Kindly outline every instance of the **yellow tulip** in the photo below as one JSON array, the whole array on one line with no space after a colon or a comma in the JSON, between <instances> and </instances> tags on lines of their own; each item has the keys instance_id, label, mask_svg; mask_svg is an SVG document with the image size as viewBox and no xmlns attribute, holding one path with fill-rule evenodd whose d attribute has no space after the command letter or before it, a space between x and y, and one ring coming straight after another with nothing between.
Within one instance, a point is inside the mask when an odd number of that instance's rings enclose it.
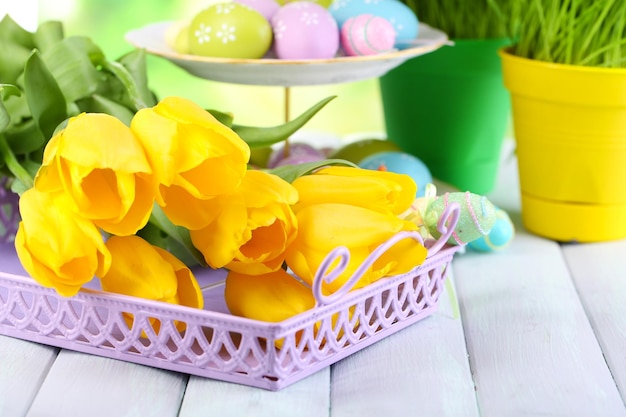
<instances>
[{"instance_id":1,"label":"yellow tulip","mask_svg":"<svg viewBox=\"0 0 626 417\"><path fill-rule=\"evenodd\" d=\"M294 240L297 229L296 218L290 206L297 201L297 192L291 184L274 175L259 170L251 170L246 173L241 184L234 193L216 198L205 202L203 212L208 217L214 219L203 229L190 231L192 242L203 254L207 263L214 268L226 267L230 270L252 275L264 274L281 268L287 246Z\"/></svg>"},{"instance_id":2,"label":"yellow tulip","mask_svg":"<svg viewBox=\"0 0 626 417\"><path fill-rule=\"evenodd\" d=\"M293 182L299 194L299 203L293 208L296 212L301 208L312 204L329 203L338 203L354 205L385 213L401 214L410 207L415 197L417 186L410 176L386 171L378 171L342 166L330 166L322 169L313 174L300 177Z\"/></svg>"},{"instance_id":3,"label":"yellow tulip","mask_svg":"<svg viewBox=\"0 0 626 417\"><path fill-rule=\"evenodd\" d=\"M138 236L113 236L105 243L111 254L111 266L105 274L99 276L102 288L105 291L128 295L141 298L202 309L204 302L201 290L191 270L172 254L158 247L152 245ZM158 325L155 319L150 319L151 323L158 333Z\"/></svg>"},{"instance_id":4,"label":"yellow tulip","mask_svg":"<svg viewBox=\"0 0 626 417\"><path fill-rule=\"evenodd\" d=\"M128 235L133 234L147 224L153 205L155 192L151 175L151 169L142 146L127 126L118 119L107 114L93 113L85 113L70 119L66 127L51 139L45 149L42 166L35 179L35 187L42 191L51 192L62 190L70 196L76 209L82 216L95 222L97 226L110 233L118 235Z\"/></svg>"},{"instance_id":5,"label":"yellow tulip","mask_svg":"<svg viewBox=\"0 0 626 417\"><path fill-rule=\"evenodd\" d=\"M312 283L315 274L327 254L333 249L339 246L344 246L350 250L350 260L344 272L332 282L324 285L325 290L333 292L340 288L352 275L374 249L400 231L417 231L417 226L411 222L403 220L392 214L387 214L354 205L331 203L307 205L297 212L298 232L296 239L289 247L286 253L286 264L305 282ZM385 276L400 274L407 272L424 261L427 252L423 245L412 239L404 239L397 243L381 256L358 282L355 288L363 287Z\"/></svg>"},{"instance_id":6,"label":"yellow tulip","mask_svg":"<svg viewBox=\"0 0 626 417\"><path fill-rule=\"evenodd\" d=\"M137 112L131 121L131 129L140 140L147 151L148 158L154 170L156 183L160 185L157 194L157 201L172 222L190 229L198 229L206 226L205 217L198 209L197 200L205 200L231 193L240 183L246 171L250 153L248 145L232 130L219 122L209 113L193 102L180 97L167 97L152 108L143 109Z\"/></svg>"},{"instance_id":7,"label":"yellow tulip","mask_svg":"<svg viewBox=\"0 0 626 417\"><path fill-rule=\"evenodd\" d=\"M314 307L315 301L310 288L306 286L282 269L273 272L257 276L253 276L230 271L227 276L225 286L225 301L231 313L235 315L267 322L279 322L295 315L306 311Z\"/></svg>"},{"instance_id":8,"label":"yellow tulip","mask_svg":"<svg viewBox=\"0 0 626 417\"><path fill-rule=\"evenodd\" d=\"M32 188L22 194L19 204L20 212L22 218L16 236L15 245L18 256L25 270L42 286L54 288L60 295L68 297L75 295L83 285L92 280L95 274L104 274L108 269L111 261L110 254L97 227L90 221L78 216L73 210L73 203L65 193L45 193Z\"/></svg>"}]
</instances>

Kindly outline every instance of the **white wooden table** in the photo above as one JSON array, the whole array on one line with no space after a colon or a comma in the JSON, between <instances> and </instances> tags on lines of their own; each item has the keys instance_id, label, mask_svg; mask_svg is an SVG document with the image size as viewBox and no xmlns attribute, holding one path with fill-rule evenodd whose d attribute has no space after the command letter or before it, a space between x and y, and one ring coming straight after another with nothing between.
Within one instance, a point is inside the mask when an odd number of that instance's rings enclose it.
<instances>
[{"instance_id":1,"label":"white wooden table","mask_svg":"<svg viewBox=\"0 0 626 417\"><path fill-rule=\"evenodd\" d=\"M258 416L318 417L323 416L460 416L475 417L554 416L573 417L577 416L626 417L626 241L594 244L560 244L526 233L521 226L514 161L505 156L497 188L490 197L496 204L510 212L518 233L506 251L492 254L465 253L454 257L453 280L456 294L446 293L436 314L281 391L274 392L170 372L0 336L0 416L122 417Z\"/></svg>"}]
</instances>

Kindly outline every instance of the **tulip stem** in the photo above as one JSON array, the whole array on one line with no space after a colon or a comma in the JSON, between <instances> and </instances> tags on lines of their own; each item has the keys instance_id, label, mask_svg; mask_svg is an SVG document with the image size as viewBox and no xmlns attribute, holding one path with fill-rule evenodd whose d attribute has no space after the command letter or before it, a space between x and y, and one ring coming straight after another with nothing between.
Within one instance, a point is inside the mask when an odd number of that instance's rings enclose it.
<instances>
[{"instance_id":1,"label":"tulip stem","mask_svg":"<svg viewBox=\"0 0 626 417\"><path fill-rule=\"evenodd\" d=\"M284 87L284 122L287 123L290 121L290 109L291 105L290 102L290 98L291 92L290 87ZM290 154L290 147L289 138L285 138L283 158L287 158Z\"/></svg>"},{"instance_id":2,"label":"tulip stem","mask_svg":"<svg viewBox=\"0 0 626 417\"><path fill-rule=\"evenodd\" d=\"M0 134L0 154L8 169L15 177L17 179L28 189L32 188L34 184L34 180L28 171L20 164L15 155L11 149L4 135Z\"/></svg>"}]
</instances>

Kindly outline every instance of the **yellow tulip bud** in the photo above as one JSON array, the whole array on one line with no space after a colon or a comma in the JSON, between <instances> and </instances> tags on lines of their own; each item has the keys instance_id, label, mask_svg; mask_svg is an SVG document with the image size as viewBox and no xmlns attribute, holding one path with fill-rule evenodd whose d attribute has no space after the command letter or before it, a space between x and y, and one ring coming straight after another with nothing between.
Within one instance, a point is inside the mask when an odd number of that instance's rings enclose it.
<instances>
[{"instance_id":1,"label":"yellow tulip bud","mask_svg":"<svg viewBox=\"0 0 626 417\"><path fill-rule=\"evenodd\" d=\"M411 222L403 220L392 214L387 214L354 205L331 203L307 205L297 212L298 232L296 239L289 247L286 253L286 264L301 278L308 283L312 283L315 273L329 252L340 245L350 250L350 260L343 274L332 282L324 284L324 289L333 292L340 288L366 259L374 249L400 231L417 231L417 226ZM412 239L404 239L397 243L381 256L357 283L355 288L363 287L385 276L405 273L425 260L427 251L422 244Z\"/></svg>"},{"instance_id":2,"label":"yellow tulip bud","mask_svg":"<svg viewBox=\"0 0 626 417\"><path fill-rule=\"evenodd\" d=\"M70 119L66 127L50 140L44 151L43 163L36 177L35 187L42 191L51 192L62 190L70 196L77 211L84 217L93 221L105 231L118 235L133 235L147 223L153 206L155 189L151 177L151 169L141 145L129 129L118 119L108 114L92 113L85 113Z\"/></svg>"},{"instance_id":3,"label":"yellow tulip bud","mask_svg":"<svg viewBox=\"0 0 626 417\"><path fill-rule=\"evenodd\" d=\"M106 273L100 276L102 288L105 291L202 309L204 302L201 290L192 272L183 263L170 253L158 247L154 246L137 236L113 236L105 243L111 254L111 266ZM157 333L159 329L155 319L150 321ZM129 316L129 325L132 325L132 317Z\"/></svg>"},{"instance_id":4,"label":"yellow tulip bud","mask_svg":"<svg viewBox=\"0 0 626 417\"><path fill-rule=\"evenodd\" d=\"M294 240L297 229L296 218L290 206L297 201L297 192L292 185L276 176L262 171L251 170L246 173L240 186L232 194L219 197L205 202L203 212L208 217L214 219L203 229L190 231L192 242L203 254L207 263L214 268L226 267L230 270L252 275L264 274L281 268L287 246Z\"/></svg>"},{"instance_id":5,"label":"yellow tulip bud","mask_svg":"<svg viewBox=\"0 0 626 417\"><path fill-rule=\"evenodd\" d=\"M295 315L306 311L314 307L315 301L310 288L306 286L282 269L262 275L253 276L230 271L227 276L225 287L225 301L231 313L235 315L267 322L279 322Z\"/></svg>"},{"instance_id":6,"label":"yellow tulip bud","mask_svg":"<svg viewBox=\"0 0 626 417\"><path fill-rule=\"evenodd\" d=\"M154 170L155 180L158 185L157 201L172 222L190 229L199 229L206 226L210 220L201 212L196 200L206 200L230 193L239 185L246 171L250 153L249 147L234 131L222 124L209 113L193 102L179 97L167 97L152 108L143 109L137 112L131 121L131 128L146 150L148 158Z\"/></svg>"},{"instance_id":7,"label":"yellow tulip bud","mask_svg":"<svg viewBox=\"0 0 626 417\"><path fill-rule=\"evenodd\" d=\"M409 208L415 197L417 186L410 176L386 171L378 171L342 166L330 166L322 169L313 174L300 177L293 182L299 194L299 202L293 209L297 211L308 205L324 203L338 203L359 206L384 213L400 214Z\"/></svg>"},{"instance_id":8,"label":"yellow tulip bud","mask_svg":"<svg viewBox=\"0 0 626 417\"><path fill-rule=\"evenodd\" d=\"M65 193L45 193L32 188L22 194L19 204L22 219L16 236L15 245L18 256L25 270L41 285L54 288L60 295L68 297L75 295L83 285L92 280L95 274L103 274L108 270L111 260L110 254L97 227L92 222L77 215L73 209L73 203Z\"/></svg>"}]
</instances>

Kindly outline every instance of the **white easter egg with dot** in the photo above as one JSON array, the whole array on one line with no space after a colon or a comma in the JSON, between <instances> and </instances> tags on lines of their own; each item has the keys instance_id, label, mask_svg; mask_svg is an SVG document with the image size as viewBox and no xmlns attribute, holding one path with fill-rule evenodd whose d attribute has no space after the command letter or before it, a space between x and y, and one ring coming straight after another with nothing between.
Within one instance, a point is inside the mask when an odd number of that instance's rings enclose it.
<instances>
[{"instance_id":1,"label":"white easter egg with dot","mask_svg":"<svg viewBox=\"0 0 626 417\"><path fill-rule=\"evenodd\" d=\"M427 166L418 158L410 154L399 151L388 151L373 154L361 160L358 164L358 166L365 169L386 171L409 175L417 185L417 190L416 197L423 197L426 185L432 182L432 176Z\"/></svg>"},{"instance_id":2,"label":"white easter egg with dot","mask_svg":"<svg viewBox=\"0 0 626 417\"><path fill-rule=\"evenodd\" d=\"M272 40L272 29L267 19L257 11L245 5L232 2L230 3L218 3L208 7L196 15L192 20L188 29L189 42L188 46L191 54L212 57L243 58L254 59L263 57L270 47Z\"/></svg>"},{"instance_id":3,"label":"white easter egg with dot","mask_svg":"<svg viewBox=\"0 0 626 417\"><path fill-rule=\"evenodd\" d=\"M271 20L274 36L274 52L279 59L329 59L335 56L339 48L339 31L337 23L327 9L316 3L305 1L295 1L281 7Z\"/></svg>"}]
</instances>

